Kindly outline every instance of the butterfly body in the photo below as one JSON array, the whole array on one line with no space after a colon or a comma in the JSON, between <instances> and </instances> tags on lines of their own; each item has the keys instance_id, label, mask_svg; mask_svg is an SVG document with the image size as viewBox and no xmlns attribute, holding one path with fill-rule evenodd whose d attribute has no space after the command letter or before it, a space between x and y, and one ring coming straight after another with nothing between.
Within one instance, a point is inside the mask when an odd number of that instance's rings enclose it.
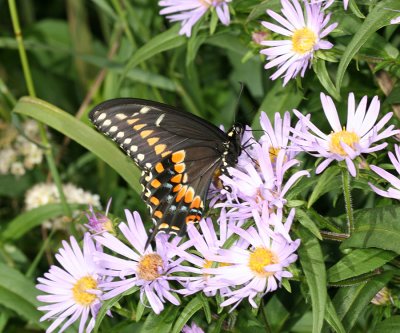
<instances>
[{"instance_id":1,"label":"butterfly body","mask_svg":"<svg viewBox=\"0 0 400 333\"><path fill-rule=\"evenodd\" d=\"M181 235L185 232L187 223L198 222L203 215L206 196L211 182L215 175L222 173L227 174L227 167L235 165L242 149L240 143L244 128L239 124L234 125L231 130L226 133L207 121L189 113L181 111L171 106L146 100L127 98L120 98L103 102L94 108L90 113L89 117L96 127L102 132L118 143L123 150L129 155L142 171L141 185L143 189L142 196L148 206L157 231L162 231Z\"/></svg>"}]
</instances>

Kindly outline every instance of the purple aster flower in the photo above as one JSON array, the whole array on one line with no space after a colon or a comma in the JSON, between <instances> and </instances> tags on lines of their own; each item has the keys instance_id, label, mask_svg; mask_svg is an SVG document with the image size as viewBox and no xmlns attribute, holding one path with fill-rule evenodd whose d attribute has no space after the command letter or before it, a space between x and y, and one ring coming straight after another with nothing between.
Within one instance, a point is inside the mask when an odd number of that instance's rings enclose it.
<instances>
[{"instance_id":1,"label":"purple aster flower","mask_svg":"<svg viewBox=\"0 0 400 333\"><path fill-rule=\"evenodd\" d=\"M269 47L259 52L266 55L268 61L265 67L266 69L277 67L278 69L270 78L274 80L282 76L284 77L283 85L286 85L290 79L295 77L299 74L303 77L307 68L311 66L311 61L314 55L315 51L331 49L334 44L322 39L337 27L337 23L328 25L331 14L325 15L323 11L320 3L311 4L306 1L303 2L304 6L304 12L298 0L281 0L283 17L271 10L267 10L268 15L278 22L280 25L275 24L263 21L262 23L265 28L289 38L281 40L269 40L261 42L261 44Z\"/></svg>"},{"instance_id":2,"label":"purple aster flower","mask_svg":"<svg viewBox=\"0 0 400 333\"><path fill-rule=\"evenodd\" d=\"M192 322L191 326L185 325L182 330L182 333L204 333L204 332L196 323Z\"/></svg>"},{"instance_id":3,"label":"purple aster flower","mask_svg":"<svg viewBox=\"0 0 400 333\"><path fill-rule=\"evenodd\" d=\"M285 111L283 119L279 112L275 112L274 127L265 112L261 112L260 121L261 126L264 132L260 139L260 143L267 142L269 146L271 159L275 159L280 150L283 149L287 151L286 158L291 159L295 157L301 150L300 148L290 142L289 143L291 125L290 127L290 113ZM303 127L302 122L298 121L295 127L298 131L301 131Z\"/></svg>"},{"instance_id":4,"label":"purple aster flower","mask_svg":"<svg viewBox=\"0 0 400 333\"><path fill-rule=\"evenodd\" d=\"M392 198L400 200L400 178L396 177L390 173L379 167L374 165L370 165L370 168L381 177L387 181L387 182L393 186L388 188L388 190L383 190L378 188L374 185L370 183L369 184L373 190L375 192L380 195L385 197ZM391 161L397 172L400 174L400 147L397 145L395 145L395 155L391 152L388 154Z\"/></svg>"},{"instance_id":5,"label":"purple aster flower","mask_svg":"<svg viewBox=\"0 0 400 333\"><path fill-rule=\"evenodd\" d=\"M92 233L96 234L100 233L105 232L115 233L113 225L111 220L107 217L112 200L113 199L109 199L106 209L105 214L100 213L98 212L94 212L93 206L90 205L89 209L90 213L90 214L86 213L86 215L88 219L88 224L84 224Z\"/></svg>"},{"instance_id":6,"label":"purple aster flower","mask_svg":"<svg viewBox=\"0 0 400 333\"><path fill-rule=\"evenodd\" d=\"M189 225L187 231L189 240L177 246L171 246L171 251L179 257L183 259L191 265L184 266L184 271L192 274L188 277L184 278L180 281L184 287L177 292L186 295L192 294L203 290L207 296L214 296L219 288L214 288L211 290L207 290L209 278L209 274L205 273L205 269L210 268L214 262L209 258L216 254L226 241L234 232L229 228L227 218L223 209L219 221L219 232L217 235L211 218L202 219L199 224L200 232L193 224ZM248 244L245 240L240 240L234 244L242 248L247 248ZM195 251L187 251L194 246Z\"/></svg>"},{"instance_id":7,"label":"purple aster flower","mask_svg":"<svg viewBox=\"0 0 400 333\"><path fill-rule=\"evenodd\" d=\"M390 21L390 24L400 24L400 16L399 16L395 18Z\"/></svg>"},{"instance_id":8,"label":"purple aster flower","mask_svg":"<svg viewBox=\"0 0 400 333\"><path fill-rule=\"evenodd\" d=\"M179 34L190 37L192 28L206 13L209 9L215 8L218 17L222 24L229 25L230 21L230 16L228 4L231 0L164 0L159 2L159 6L164 7L160 12L161 15L167 15L167 18L172 22L181 21L182 26Z\"/></svg>"},{"instance_id":9,"label":"purple aster flower","mask_svg":"<svg viewBox=\"0 0 400 333\"><path fill-rule=\"evenodd\" d=\"M208 283L211 285L223 286L232 288L224 294L225 300L219 305L226 306L233 304L238 305L244 298L248 298L250 303L254 307L258 307L253 298L260 296L277 289L283 278L289 278L293 276L286 268L298 259L295 253L300 244L300 239L292 241L288 235L294 214L290 214L285 223L283 223L281 215L266 212L260 216L255 210L253 214L256 223L256 227L250 227L246 231L236 226L231 226L232 230L243 239L250 244L250 249L245 249L235 246L228 249L220 249L217 255L211 257L213 261L224 263L216 268L210 268L205 271L213 275ZM280 230L284 230L284 234L280 234Z\"/></svg>"},{"instance_id":10,"label":"purple aster flower","mask_svg":"<svg viewBox=\"0 0 400 333\"><path fill-rule=\"evenodd\" d=\"M231 192L226 194L228 199L224 202L219 203L214 207L224 207L229 210L227 214L230 217L244 219L251 217L254 209L260 212L274 208L282 208L286 203L285 195L294 183L301 177L310 175L307 171L303 170L296 172L287 179L286 175L289 169L300 163L295 159L288 160L285 150L280 150L277 155L271 156L269 142L265 142L261 145L254 146L255 157L254 162L249 163L243 167L229 168L230 176L221 175L221 178L225 186L231 187Z\"/></svg>"},{"instance_id":11,"label":"purple aster flower","mask_svg":"<svg viewBox=\"0 0 400 333\"><path fill-rule=\"evenodd\" d=\"M96 250L89 233L84 235L83 252L74 237L70 236L70 243L63 241L63 246L55 257L63 268L54 265L50 267L49 272L44 274L44 278L38 278L39 283L36 288L48 294L37 296L38 300L49 304L38 308L39 310L47 312L40 320L54 319L54 321L46 331L46 333L52 332L62 325L58 332L62 332L80 318L79 329L79 333L84 332L91 332L95 324L95 319L101 304L100 298L102 293L100 285L103 279L100 272L100 268L93 260L93 256Z\"/></svg>"},{"instance_id":12,"label":"purple aster flower","mask_svg":"<svg viewBox=\"0 0 400 333\"><path fill-rule=\"evenodd\" d=\"M128 225L122 222L118 227L132 248L130 248L113 235L106 233L95 237L96 241L125 258L122 258L103 253L97 253L97 258L105 269L103 274L113 277L119 277L121 280L103 283L101 287L108 292L103 295L102 299L110 299L136 286L140 286L140 292L141 300L144 301L144 295L155 313L159 314L164 308L163 303L167 300L176 305L180 304L179 300L172 294L168 281L179 278L169 275L179 268L179 262L172 260L171 254L168 250L168 235L159 235L155 237L156 245L155 251L150 244L145 250L145 247L148 237L139 213L125 210ZM171 242L179 242L180 238L176 237Z\"/></svg>"},{"instance_id":13,"label":"purple aster flower","mask_svg":"<svg viewBox=\"0 0 400 333\"><path fill-rule=\"evenodd\" d=\"M352 177L356 176L356 169L353 160L358 156L364 153L371 153L382 149L388 146L386 142L373 146L374 143L399 133L399 130L394 130L392 125L380 132L392 116L392 112L387 114L376 124L380 109L380 103L377 95L373 99L367 111L367 96L364 96L356 109L354 94L350 92L348 102L348 107L347 122L346 126L342 126L339 120L338 113L332 99L321 92L321 101L323 109L329 123L333 130L330 134L326 134L319 130L309 119L296 110L293 110L297 117L303 121L305 125L309 128L309 132L292 131L298 136L292 139L306 151L317 157L323 157L326 159L316 168L316 174L320 173L334 160L341 161L345 161L348 169Z\"/></svg>"}]
</instances>

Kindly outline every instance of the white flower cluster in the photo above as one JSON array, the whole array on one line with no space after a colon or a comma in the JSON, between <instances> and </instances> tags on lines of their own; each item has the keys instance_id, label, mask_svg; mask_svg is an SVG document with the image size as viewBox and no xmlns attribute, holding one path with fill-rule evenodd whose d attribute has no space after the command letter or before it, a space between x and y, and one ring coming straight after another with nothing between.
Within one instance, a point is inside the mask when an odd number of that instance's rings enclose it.
<instances>
[{"instance_id":1,"label":"white flower cluster","mask_svg":"<svg viewBox=\"0 0 400 333\"><path fill-rule=\"evenodd\" d=\"M18 135L17 131L10 126L0 122L1 135L0 148L0 174L12 174L18 176L24 175L26 171L34 168L34 166L41 163L43 158L43 152L39 147L22 135ZM23 124L22 128L27 137L37 139L39 131L37 123L32 120L28 120Z\"/></svg>"},{"instance_id":2,"label":"white flower cluster","mask_svg":"<svg viewBox=\"0 0 400 333\"><path fill-rule=\"evenodd\" d=\"M35 185L26 192L25 197L25 209L29 211L30 210L47 204L56 203L60 203L60 196L54 183L40 183ZM69 183L62 186L63 188L67 203L72 203L90 205L96 207L101 207L99 194L93 194L78 187L73 184ZM64 229L65 223L65 218L61 217L59 218L45 221L43 225L48 228Z\"/></svg>"}]
</instances>

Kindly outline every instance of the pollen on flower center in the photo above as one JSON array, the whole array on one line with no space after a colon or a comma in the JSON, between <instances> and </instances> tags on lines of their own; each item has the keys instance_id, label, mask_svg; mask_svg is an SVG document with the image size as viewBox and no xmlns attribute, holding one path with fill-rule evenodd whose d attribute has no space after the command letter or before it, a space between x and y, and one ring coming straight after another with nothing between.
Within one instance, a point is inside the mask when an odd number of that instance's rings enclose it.
<instances>
[{"instance_id":1,"label":"pollen on flower center","mask_svg":"<svg viewBox=\"0 0 400 333\"><path fill-rule=\"evenodd\" d=\"M313 50L314 46L316 43L317 37L316 35L311 29L307 28L302 28L304 29L299 29L295 31L294 32L292 38L293 51L301 55L302 55L309 52Z\"/></svg>"},{"instance_id":2,"label":"pollen on flower center","mask_svg":"<svg viewBox=\"0 0 400 333\"><path fill-rule=\"evenodd\" d=\"M341 144L341 143L345 143L348 147L354 148L354 144L359 142L359 137L356 133L347 131L344 127L343 130L339 132L332 133L330 139L329 148L331 152L338 154L342 156L346 156L347 154L343 148Z\"/></svg>"},{"instance_id":3,"label":"pollen on flower center","mask_svg":"<svg viewBox=\"0 0 400 333\"><path fill-rule=\"evenodd\" d=\"M248 264L249 268L258 276L261 277L267 277L273 274L274 273L264 271L265 266L278 263L278 259L275 254L271 251L267 249L262 247L257 247L250 255L250 256Z\"/></svg>"},{"instance_id":4,"label":"pollen on flower center","mask_svg":"<svg viewBox=\"0 0 400 333\"><path fill-rule=\"evenodd\" d=\"M280 148L272 147L272 145L269 149L269 156L272 163L275 163L280 150Z\"/></svg>"},{"instance_id":5,"label":"pollen on flower center","mask_svg":"<svg viewBox=\"0 0 400 333\"><path fill-rule=\"evenodd\" d=\"M154 280L159 277L160 277L160 270L163 266L163 261L161 257L157 254L156 253L152 253L143 256L138 265L138 271L137 273L139 277L140 278L144 280L150 281Z\"/></svg>"},{"instance_id":6,"label":"pollen on flower center","mask_svg":"<svg viewBox=\"0 0 400 333\"><path fill-rule=\"evenodd\" d=\"M76 303L81 304L79 305L87 306L91 304L97 297L96 295L91 293L87 292L88 289L97 289L97 281L93 278L90 276L86 276L84 277L79 279L74 285L72 289L73 297Z\"/></svg>"}]
</instances>

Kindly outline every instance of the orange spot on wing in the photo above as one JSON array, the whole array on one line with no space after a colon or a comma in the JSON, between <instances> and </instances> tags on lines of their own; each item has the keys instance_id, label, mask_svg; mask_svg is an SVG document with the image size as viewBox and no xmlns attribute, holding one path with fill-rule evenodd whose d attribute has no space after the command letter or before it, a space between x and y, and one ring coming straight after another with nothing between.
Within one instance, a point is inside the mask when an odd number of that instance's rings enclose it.
<instances>
[{"instance_id":1,"label":"orange spot on wing","mask_svg":"<svg viewBox=\"0 0 400 333\"><path fill-rule=\"evenodd\" d=\"M152 146L159 141L159 138L158 137L155 137L147 139L147 141L150 146Z\"/></svg>"},{"instance_id":2,"label":"orange spot on wing","mask_svg":"<svg viewBox=\"0 0 400 333\"><path fill-rule=\"evenodd\" d=\"M150 201L153 205L158 206L160 202L159 199L153 196L150 198Z\"/></svg>"},{"instance_id":3,"label":"orange spot on wing","mask_svg":"<svg viewBox=\"0 0 400 333\"><path fill-rule=\"evenodd\" d=\"M153 179L155 180L152 180L151 185L152 187L157 188L161 186L161 184L157 179Z\"/></svg>"},{"instance_id":4,"label":"orange spot on wing","mask_svg":"<svg viewBox=\"0 0 400 333\"><path fill-rule=\"evenodd\" d=\"M187 185L185 186L183 186L179 191L177 195L175 201L176 199L176 202L182 201L181 200L184 196L187 190Z\"/></svg>"},{"instance_id":5,"label":"orange spot on wing","mask_svg":"<svg viewBox=\"0 0 400 333\"><path fill-rule=\"evenodd\" d=\"M189 187L186 192L185 195L185 200L184 198L185 203L191 203L193 201L194 195L194 189L191 187Z\"/></svg>"},{"instance_id":6,"label":"orange spot on wing","mask_svg":"<svg viewBox=\"0 0 400 333\"><path fill-rule=\"evenodd\" d=\"M182 179L182 174L178 174L176 175L171 178L171 182L176 183L180 183Z\"/></svg>"},{"instance_id":7,"label":"orange spot on wing","mask_svg":"<svg viewBox=\"0 0 400 333\"><path fill-rule=\"evenodd\" d=\"M186 167L185 163L177 163L179 164L175 164L174 169L177 173L183 173Z\"/></svg>"},{"instance_id":8,"label":"orange spot on wing","mask_svg":"<svg viewBox=\"0 0 400 333\"><path fill-rule=\"evenodd\" d=\"M153 133L153 130L144 130L146 131L142 131L140 134L143 139L147 137Z\"/></svg>"},{"instance_id":9,"label":"orange spot on wing","mask_svg":"<svg viewBox=\"0 0 400 333\"><path fill-rule=\"evenodd\" d=\"M148 124L140 124L133 126L133 129L137 131L141 130L141 129L147 125Z\"/></svg>"},{"instance_id":10,"label":"orange spot on wing","mask_svg":"<svg viewBox=\"0 0 400 333\"><path fill-rule=\"evenodd\" d=\"M158 227L158 229L169 229L169 225L166 223L161 223Z\"/></svg>"},{"instance_id":11,"label":"orange spot on wing","mask_svg":"<svg viewBox=\"0 0 400 333\"><path fill-rule=\"evenodd\" d=\"M135 123L140 119L138 118L135 118L127 120L127 124L130 125L134 124Z\"/></svg>"},{"instance_id":12,"label":"orange spot on wing","mask_svg":"<svg viewBox=\"0 0 400 333\"><path fill-rule=\"evenodd\" d=\"M188 215L185 220L185 221L187 224L190 223L194 223L199 221L200 219L201 218L197 215Z\"/></svg>"},{"instance_id":13,"label":"orange spot on wing","mask_svg":"<svg viewBox=\"0 0 400 333\"><path fill-rule=\"evenodd\" d=\"M162 157L168 156L171 152L172 151L167 151L161 154Z\"/></svg>"},{"instance_id":14,"label":"orange spot on wing","mask_svg":"<svg viewBox=\"0 0 400 333\"><path fill-rule=\"evenodd\" d=\"M201 207L202 201L200 197L198 196L196 196L193 200L190 206L190 208L199 208Z\"/></svg>"},{"instance_id":15,"label":"orange spot on wing","mask_svg":"<svg viewBox=\"0 0 400 333\"><path fill-rule=\"evenodd\" d=\"M173 188L173 192L177 192L183 187L181 186L183 185L179 184L177 185Z\"/></svg>"},{"instance_id":16,"label":"orange spot on wing","mask_svg":"<svg viewBox=\"0 0 400 333\"><path fill-rule=\"evenodd\" d=\"M163 213L161 211L157 210L156 210L153 215L158 218L161 219L163 217Z\"/></svg>"},{"instance_id":17,"label":"orange spot on wing","mask_svg":"<svg viewBox=\"0 0 400 333\"><path fill-rule=\"evenodd\" d=\"M159 144L155 146L154 149L156 154L158 155L162 153L166 148L166 145L164 144Z\"/></svg>"},{"instance_id":18,"label":"orange spot on wing","mask_svg":"<svg viewBox=\"0 0 400 333\"><path fill-rule=\"evenodd\" d=\"M172 154L172 155L171 159L173 163L179 163L183 161L185 157L185 151L183 150L179 150L181 151L178 151Z\"/></svg>"},{"instance_id":19,"label":"orange spot on wing","mask_svg":"<svg viewBox=\"0 0 400 333\"><path fill-rule=\"evenodd\" d=\"M163 172L164 170L164 168L161 162L158 162L155 167L155 170L159 173Z\"/></svg>"}]
</instances>

